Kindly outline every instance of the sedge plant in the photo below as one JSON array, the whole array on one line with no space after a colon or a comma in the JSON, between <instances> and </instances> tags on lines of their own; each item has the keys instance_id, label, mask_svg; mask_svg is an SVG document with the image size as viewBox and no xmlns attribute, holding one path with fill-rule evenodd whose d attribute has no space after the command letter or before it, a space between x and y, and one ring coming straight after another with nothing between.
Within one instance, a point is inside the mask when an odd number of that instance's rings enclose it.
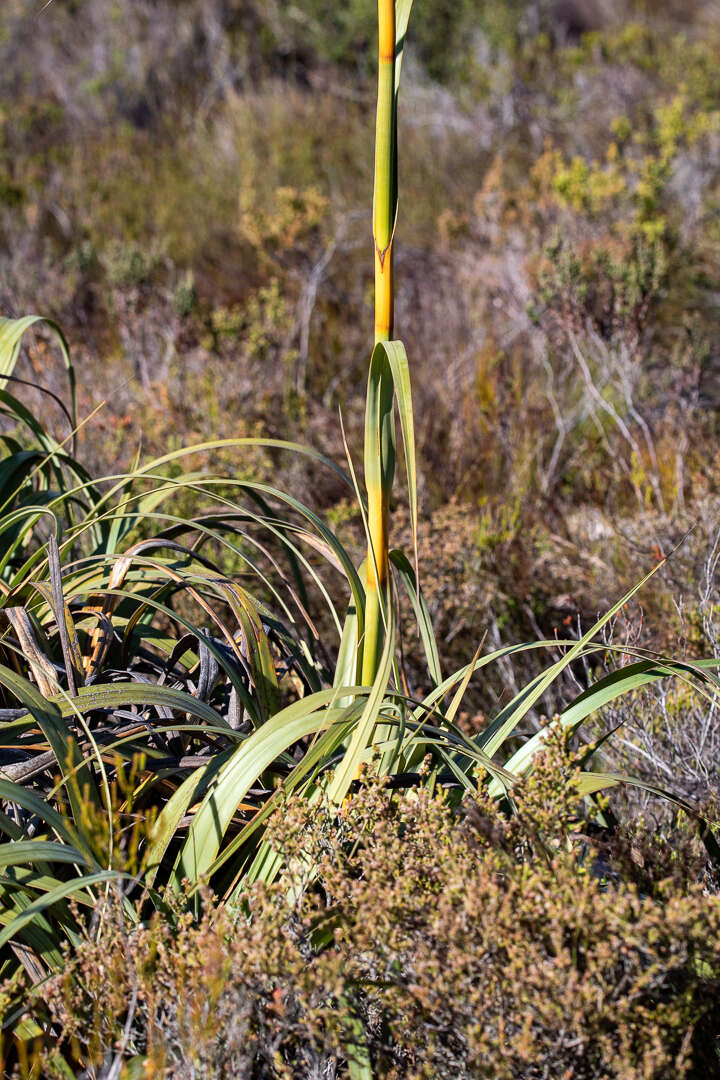
<instances>
[{"instance_id":1,"label":"sedge plant","mask_svg":"<svg viewBox=\"0 0 720 1080\"><path fill-rule=\"evenodd\" d=\"M0 321L0 408L13 424L0 464L0 688L0 951L0 974L6 981L27 972L33 987L8 1007L5 1021L23 1037L43 1036L26 1009L83 933L99 898L115 888L129 926L153 909L165 913L209 884L219 899L239 910L251 882L277 879L287 860L267 839L268 821L289 795L341 805L367 768L405 784L452 787L457 796L485 791L513 813L513 785L530 771L548 736L545 728L524 739L518 734L574 663L613 653L597 636L662 564L658 564L577 640L516 643L473 657L462 669L446 676L419 581L417 554L418 497L410 369L403 344L393 338L393 245L398 206L398 92L411 0L378 0L378 90L374 188L375 340L370 359L366 408L363 498L351 461L348 472L309 447L258 437L187 446L113 476L92 479L76 458L77 420L71 405L62 437L51 436L11 389L24 336L36 326L32 319ZM367 552L363 566L313 508L270 482L208 472L206 457L216 451L243 453L260 445L268 455L303 454L343 479L366 524ZM710 698L718 688L713 663L683 661L617 647L618 670L603 674L567 700L555 722L570 735L620 697L662 679L678 678ZM499 661L533 650L551 659L480 731L470 734L455 722L471 680ZM411 556L390 547L389 511L395 468L395 409L404 447L413 541ZM409 694L398 647L399 593L411 603L428 670L425 693ZM587 800L630 779L596 770L589 751L576 789ZM141 818L148 827L135 838L131 874L122 860L123 839ZM692 806L688 806L712 858L720 858L716 839ZM321 641L313 608L322 605L336 641ZM74 373L65 341L58 339L74 397Z\"/></svg>"}]
</instances>

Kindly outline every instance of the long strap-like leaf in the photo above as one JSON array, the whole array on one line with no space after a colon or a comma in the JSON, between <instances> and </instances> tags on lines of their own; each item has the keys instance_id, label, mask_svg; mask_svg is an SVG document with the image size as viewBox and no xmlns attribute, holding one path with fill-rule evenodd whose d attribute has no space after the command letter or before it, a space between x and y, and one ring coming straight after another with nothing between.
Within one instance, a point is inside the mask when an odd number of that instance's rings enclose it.
<instances>
[{"instance_id":1,"label":"long strap-like leaf","mask_svg":"<svg viewBox=\"0 0 720 1080\"><path fill-rule=\"evenodd\" d=\"M23 335L33 326L43 323L51 330L57 341L66 367L70 390L72 423L74 428L77 424L76 409L75 374L67 342L60 328L54 321L36 315L32 315L17 319L0 318L0 389L5 389L8 377L13 374L21 348Z\"/></svg>"},{"instance_id":2,"label":"long strap-like leaf","mask_svg":"<svg viewBox=\"0 0 720 1080\"><path fill-rule=\"evenodd\" d=\"M664 564L664 560L659 563L638 583L634 586L622 597L566 652L564 656L539 677L526 692L521 692L521 696L516 706L500 723L495 722L486 730L478 741L482 749L491 757L514 730L519 722L572 661L579 657L600 631L613 617L647 582Z\"/></svg>"}]
</instances>

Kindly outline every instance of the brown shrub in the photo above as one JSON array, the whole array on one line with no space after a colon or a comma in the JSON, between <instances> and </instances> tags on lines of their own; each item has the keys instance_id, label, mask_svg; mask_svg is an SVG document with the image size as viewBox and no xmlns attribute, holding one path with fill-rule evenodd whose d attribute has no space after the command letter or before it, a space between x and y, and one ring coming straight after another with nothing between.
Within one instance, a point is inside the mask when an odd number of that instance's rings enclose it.
<instances>
[{"instance_id":1,"label":"brown shrub","mask_svg":"<svg viewBox=\"0 0 720 1080\"><path fill-rule=\"evenodd\" d=\"M112 904L47 993L46 1030L60 1038L43 1059L44 1076L62 1076L60 1057L86 1068L82 1076L247 1077L336 1077L348 1075L348 1060L367 1051L376 1077L515 1080L548 1077L640 1079L720 1075L716 1049L720 1026L720 901L691 880L694 854L683 873L665 877L666 857L652 867L653 844L643 839L648 893L621 879L623 858L610 868L578 826L575 759L550 739L548 755L514 793L519 815L508 821L480 797L458 819L447 799L416 790L396 796L373 784L349 799L340 811L295 800L276 820L271 842L290 857L291 870L273 887L253 886L236 909L206 898L200 921L176 912L127 931Z\"/></svg>"}]
</instances>

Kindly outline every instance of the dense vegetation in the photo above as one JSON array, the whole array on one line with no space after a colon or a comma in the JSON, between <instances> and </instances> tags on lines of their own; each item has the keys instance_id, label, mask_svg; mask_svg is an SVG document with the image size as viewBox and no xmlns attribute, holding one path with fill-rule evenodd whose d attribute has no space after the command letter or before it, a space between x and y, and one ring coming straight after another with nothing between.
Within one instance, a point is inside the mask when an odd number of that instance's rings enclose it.
<instances>
[{"instance_id":1,"label":"dense vegetation","mask_svg":"<svg viewBox=\"0 0 720 1080\"><path fill-rule=\"evenodd\" d=\"M0 537L0 832L0 968L4 1066L8 1075L120 1077L691 1077L720 1075L717 686L720 534L715 324L719 265L720 17L714 3L418 1L403 56L397 234L394 129L380 109L374 171L371 153L376 91L393 112L408 0L380 2L380 65L375 4L321 0L63 0L38 15L22 0L7 0L0 15L0 313ZM408 490L393 487L396 402ZM393 59L383 45L383 12L393 11Z\"/></svg>"},{"instance_id":2,"label":"dense vegetation","mask_svg":"<svg viewBox=\"0 0 720 1080\"><path fill-rule=\"evenodd\" d=\"M397 323L414 365L422 504L447 543L425 544L426 575L433 580L447 564L462 583L442 611L441 637L464 659L464 638L553 631L570 614L595 615L608 595L635 580L655 548L668 552L691 524L700 525L671 590L696 610L703 556L712 544L717 394L713 337L717 256L717 20L708 4L454 4L433 0L414 13L403 100ZM284 19L280 4L244 2L63 2L32 18L23 0L4 5L0 43L2 253L0 306L7 312L39 311L57 318L72 341L81 378L80 414L108 399L86 438L85 458L101 468L125 466L139 445L158 454L176 441L262 433L305 440L343 459L336 412L342 407L351 447L359 446L371 276L368 248L373 102L374 5L301 2ZM342 489L294 470L292 491L311 485L324 505L343 515ZM668 627L673 607L657 598L663 612L652 632ZM39 356L31 370L49 378Z\"/></svg>"}]
</instances>

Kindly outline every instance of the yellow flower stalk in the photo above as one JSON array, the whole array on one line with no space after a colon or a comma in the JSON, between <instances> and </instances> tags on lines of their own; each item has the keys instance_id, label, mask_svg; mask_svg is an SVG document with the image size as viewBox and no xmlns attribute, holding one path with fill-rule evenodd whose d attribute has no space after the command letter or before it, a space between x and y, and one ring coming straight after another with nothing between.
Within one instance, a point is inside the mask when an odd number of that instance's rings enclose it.
<instances>
[{"instance_id":1,"label":"yellow flower stalk","mask_svg":"<svg viewBox=\"0 0 720 1080\"><path fill-rule=\"evenodd\" d=\"M375 343L392 339L394 311L393 276L393 237L396 209L396 130L395 85L396 35L395 0L378 0L378 88L375 153L375 175L373 217L373 227L375 270Z\"/></svg>"},{"instance_id":2,"label":"yellow flower stalk","mask_svg":"<svg viewBox=\"0 0 720 1080\"><path fill-rule=\"evenodd\" d=\"M363 649L362 682L369 685L375 677L382 647L384 615L383 610L388 574L389 501L394 471L393 381L386 362L377 372L371 364L365 443L365 469L368 503L368 544L366 590L365 636ZM394 309L393 274L393 240L397 203L396 164L396 15L395 0L378 0L378 89L376 127L373 226L375 281L375 344L390 341L393 333Z\"/></svg>"}]
</instances>

